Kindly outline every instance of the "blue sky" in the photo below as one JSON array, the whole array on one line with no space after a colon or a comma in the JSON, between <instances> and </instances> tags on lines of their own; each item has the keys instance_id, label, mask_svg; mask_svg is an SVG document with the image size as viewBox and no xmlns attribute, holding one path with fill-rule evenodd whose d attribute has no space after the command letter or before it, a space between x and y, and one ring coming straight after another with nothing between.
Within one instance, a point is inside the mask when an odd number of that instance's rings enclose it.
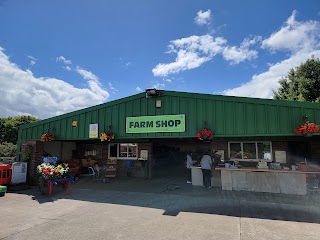
<instances>
[{"instance_id":1,"label":"blue sky","mask_svg":"<svg viewBox=\"0 0 320 240\"><path fill-rule=\"evenodd\" d=\"M148 88L154 87L158 89L264 98L272 98L272 90L277 89L279 79L287 74L290 69L299 65L311 56L320 57L320 4L319 0L253 1L177 0L173 1L161 0L126 1L122 0L94 1L48 0L0 0L0 117L30 114L42 119L121 98L141 92Z\"/></svg>"}]
</instances>

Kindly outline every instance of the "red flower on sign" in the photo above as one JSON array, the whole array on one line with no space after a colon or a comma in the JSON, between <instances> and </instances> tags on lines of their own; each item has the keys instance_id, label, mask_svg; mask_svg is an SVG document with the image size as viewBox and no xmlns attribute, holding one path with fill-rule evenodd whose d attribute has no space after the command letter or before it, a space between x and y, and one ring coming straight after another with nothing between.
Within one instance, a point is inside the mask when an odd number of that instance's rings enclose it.
<instances>
[{"instance_id":1,"label":"red flower on sign","mask_svg":"<svg viewBox=\"0 0 320 240\"><path fill-rule=\"evenodd\" d=\"M206 128L201 129L200 131L198 131L196 135L199 140L209 140L209 141L213 139L213 134L211 130Z\"/></svg>"},{"instance_id":2,"label":"red flower on sign","mask_svg":"<svg viewBox=\"0 0 320 240\"><path fill-rule=\"evenodd\" d=\"M320 130L319 126L314 123L310 123L308 120L307 122L300 124L295 130L296 133L299 134L303 134L305 135L315 133Z\"/></svg>"}]
</instances>

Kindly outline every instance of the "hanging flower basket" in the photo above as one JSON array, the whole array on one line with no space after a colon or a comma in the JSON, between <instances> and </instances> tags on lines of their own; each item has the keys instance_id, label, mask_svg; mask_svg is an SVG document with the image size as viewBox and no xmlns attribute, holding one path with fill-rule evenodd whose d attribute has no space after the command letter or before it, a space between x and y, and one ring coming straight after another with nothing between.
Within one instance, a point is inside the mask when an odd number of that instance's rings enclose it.
<instances>
[{"instance_id":1,"label":"hanging flower basket","mask_svg":"<svg viewBox=\"0 0 320 240\"><path fill-rule=\"evenodd\" d=\"M43 142L47 142L55 140L54 133L45 133L43 134L42 135L40 141Z\"/></svg>"},{"instance_id":2,"label":"hanging flower basket","mask_svg":"<svg viewBox=\"0 0 320 240\"><path fill-rule=\"evenodd\" d=\"M211 130L206 128L201 129L200 131L198 131L196 135L199 140L204 141L209 141L213 139L213 134Z\"/></svg>"},{"instance_id":3,"label":"hanging flower basket","mask_svg":"<svg viewBox=\"0 0 320 240\"><path fill-rule=\"evenodd\" d=\"M301 134L308 137L311 137L313 133L317 133L315 132L319 131L319 126L314 123L310 123L308 120L307 122L300 124L295 130L295 131L297 134Z\"/></svg>"},{"instance_id":4,"label":"hanging flower basket","mask_svg":"<svg viewBox=\"0 0 320 240\"><path fill-rule=\"evenodd\" d=\"M105 132L102 132L100 136L100 140L103 141L112 141L110 140L114 139L114 133L109 131Z\"/></svg>"}]
</instances>

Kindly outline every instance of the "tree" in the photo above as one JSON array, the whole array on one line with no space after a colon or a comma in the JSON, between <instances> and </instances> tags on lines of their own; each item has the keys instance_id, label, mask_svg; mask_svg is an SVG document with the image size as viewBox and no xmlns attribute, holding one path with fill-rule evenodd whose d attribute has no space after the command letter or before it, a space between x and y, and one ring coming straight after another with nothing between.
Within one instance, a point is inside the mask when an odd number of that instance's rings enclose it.
<instances>
[{"instance_id":1,"label":"tree","mask_svg":"<svg viewBox=\"0 0 320 240\"><path fill-rule=\"evenodd\" d=\"M313 55L312 58L308 60L295 69L291 69L286 77L282 78L279 82L281 87L276 91L273 92L273 99L286 100L304 101L311 102L320 102L320 59L315 59Z\"/></svg>"},{"instance_id":2,"label":"tree","mask_svg":"<svg viewBox=\"0 0 320 240\"><path fill-rule=\"evenodd\" d=\"M0 144L4 143L5 142L16 144L17 143L18 135L18 131L17 127L24 124L30 123L36 121L40 120L39 119L33 116L15 116L17 117L0 118Z\"/></svg>"},{"instance_id":3,"label":"tree","mask_svg":"<svg viewBox=\"0 0 320 240\"><path fill-rule=\"evenodd\" d=\"M0 145L0 157L14 157L16 154L17 145L12 143L4 142L1 144Z\"/></svg>"}]
</instances>

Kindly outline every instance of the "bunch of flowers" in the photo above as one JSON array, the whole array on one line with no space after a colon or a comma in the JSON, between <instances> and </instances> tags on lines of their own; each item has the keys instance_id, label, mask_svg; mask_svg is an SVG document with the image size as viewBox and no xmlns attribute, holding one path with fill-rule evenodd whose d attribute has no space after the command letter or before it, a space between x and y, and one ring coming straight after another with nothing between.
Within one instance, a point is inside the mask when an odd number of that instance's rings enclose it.
<instances>
[{"instance_id":1,"label":"bunch of flowers","mask_svg":"<svg viewBox=\"0 0 320 240\"><path fill-rule=\"evenodd\" d=\"M55 140L54 133L44 133L46 134L42 134L40 141L43 142L47 142Z\"/></svg>"},{"instance_id":2,"label":"bunch of flowers","mask_svg":"<svg viewBox=\"0 0 320 240\"><path fill-rule=\"evenodd\" d=\"M45 178L49 179L53 179L60 178L67 176L69 169L68 164L64 163L60 164L57 166L52 165L43 163L42 164L37 166L37 172Z\"/></svg>"},{"instance_id":3,"label":"bunch of flowers","mask_svg":"<svg viewBox=\"0 0 320 240\"><path fill-rule=\"evenodd\" d=\"M315 133L320 130L319 126L318 126L314 123L310 123L308 120L307 122L300 124L295 130L296 133L299 134L309 135L313 133Z\"/></svg>"},{"instance_id":4,"label":"bunch of flowers","mask_svg":"<svg viewBox=\"0 0 320 240\"><path fill-rule=\"evenodd\" d=\"M209 140L209 141L213 139L213 134L211 130L206 128L201 129L200 131L198 131L196 135L199 140Z\"/></svg>"},{"instance_id":5,"label":"bunch of flowers","mask_svg":"<svg viewBox=\"0 0 320 240\"><path fill-rule=\"evenodd\" d=\"M103 141L109 141L113 139L114 139L114 133L109 131L105 132L102 132L100 136L100 140Z\"/></svg>"}]
</instances>

